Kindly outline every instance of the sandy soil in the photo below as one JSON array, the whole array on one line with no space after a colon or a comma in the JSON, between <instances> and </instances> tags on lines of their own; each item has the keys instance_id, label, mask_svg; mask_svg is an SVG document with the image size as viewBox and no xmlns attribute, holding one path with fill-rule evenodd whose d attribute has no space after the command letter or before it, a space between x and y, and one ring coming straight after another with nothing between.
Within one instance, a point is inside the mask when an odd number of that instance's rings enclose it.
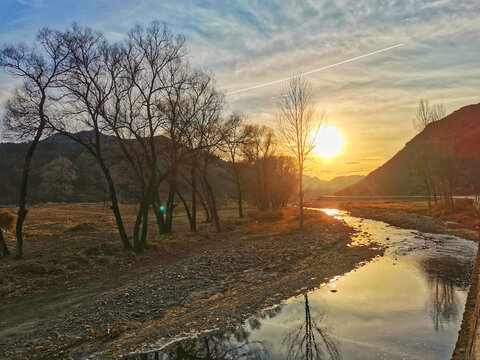
<instances>
[{"instance_id":1,"label":"sandy soil","mask_svg":"<svg viewBox=\"0 0 480 360\"><path fill-rule=\"evenodd\" d=\"M197 234L188 234L184 225L178 226L173 236L150 236L150 249L143 254L136 255L121 249L110 213L97 204L40 206L32 210L27 228L30 233L25 245L26 260L18 261L8 259L0 261L0 271L7 275L0 284L2 299L6 299L0 307L0 358L82 358L86 357L109 358L132 351L146 343L154 343L162 338L236 324L265 308L322 283L328 278L346 272L382 251L365 247L347 247L353 229L326 215L309 215L305 231L297 231L295 209L285 210L281 220L267 222L236 219L234 209L222 211L225 232L218 234L211 231L206 223ZM124 207L127 218L134 215L134 208Z\"/></svg>"}]
</instances>

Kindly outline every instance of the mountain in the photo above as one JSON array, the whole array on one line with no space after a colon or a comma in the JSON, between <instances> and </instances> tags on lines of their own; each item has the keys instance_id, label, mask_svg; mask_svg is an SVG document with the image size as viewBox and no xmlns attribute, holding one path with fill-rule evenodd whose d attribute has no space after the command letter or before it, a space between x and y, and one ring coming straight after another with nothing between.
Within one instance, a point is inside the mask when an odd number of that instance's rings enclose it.
<instances>
[{"instance_id":1,"label":"mountain","mask_svg":"<svg viewBox=\"0 0 480 360\"><path fill-rule=\"evenodd\" d=\"M429 124L422 132L406 143L405 147L383 165L370 173L364 179L337 192L336 195L422 195L426 192L420 175L422 168L419 158L428 150L429 161L424 163L423 167L434 168L431 172L437 182L445 178L445 173L449 171L449 179L454 180L453 191L454 195L464 195L471 194L472 184L480 189L480 103L463 107L440 120ZM448 158L448 163L444 161Z\"/></svg>"},{"instance_id":2,"label":"mountain","mask_svg":"<svg viewBox=\"0 0 480 360\"><path fill-rule=\"evenodd\" d=\"M50 143L71 145L72 144L77 144L77 142L73 140L65 134L61 133L56 133L40 141L43 143ZM85 130L72 134L75 138L83 141L87 141L93 139L95 132L92 130ZM101 137L101 144L113 144L117 141L114 136L102 134Z\"/></svg>"},{"instance_id":3,"label":"mountain","mask_svg":"<svg viewBox=\"0 0 480 360\"><path fill-rule=\"evenodd\" d=\"M364 178L364 176L358 175L344 176L340 176L333 179L329 181L319 179L318 177L313 177L305 175L303 181L305 194L306 198L316 198L323 195L333 195L337 191L355 183L359 181Z\"/></svg>"},{"instance_id":4,"label":"mountain","mask_svg":"<svg viewBox=\"0 0 480 360\"><path fill-rule=\"evenodd\" d=\"M55 198L55 190L45 178L45 169L50 170L60 176L64 175L55 169L55 160L62 158L67 159L74 174L70 179L72 191L66 200L77 202L93 202L105 200L107 196L105 190L104 177L98 165L90 153L80 144L63 134L58 133L47 137L39 142L33 157L30 169L27 198L29 203L34 203L59 200ZM18 200L19 188L25 156L30 143L0 143L0 205L15 204ZM118 140L113 136L102 134L100 140L109 165L116 184L119 198L122 202L136 201L135 195L132 191L131 182L115 156L111 157L113 151L117 150ZM216 179L214 192L225 195L228 183L224 161L217 157L210 168L211 176ZM94 137L94 131L82 131L70 135L87 143ZM155 139L158 143L167 145L169 139L162 135L158 135Z\"/></svg>"}]
</instances>

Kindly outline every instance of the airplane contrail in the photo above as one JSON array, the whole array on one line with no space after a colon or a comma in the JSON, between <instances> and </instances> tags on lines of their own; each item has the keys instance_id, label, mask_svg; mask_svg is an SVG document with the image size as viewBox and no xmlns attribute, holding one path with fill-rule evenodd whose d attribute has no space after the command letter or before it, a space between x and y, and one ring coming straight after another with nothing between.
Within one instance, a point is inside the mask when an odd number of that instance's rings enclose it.
<instances>
[{"instance_id":1,"label":"airplane contrail","mask_svg":"<svg viewBox=\"0 0 480 360\"><path fill-rule=\"evenodd\" d=\"M363 58L376 54L396 48L405 45L405 43L402 43L388 47L372 52L352 58L345 60L329 65L292 76L270 82L249 87L229 92L225 95L229 95L237 93L255 89L271 85L289 80L295 78L321 71L334 67L350 62Z\"/></svg>"}]
</instances>

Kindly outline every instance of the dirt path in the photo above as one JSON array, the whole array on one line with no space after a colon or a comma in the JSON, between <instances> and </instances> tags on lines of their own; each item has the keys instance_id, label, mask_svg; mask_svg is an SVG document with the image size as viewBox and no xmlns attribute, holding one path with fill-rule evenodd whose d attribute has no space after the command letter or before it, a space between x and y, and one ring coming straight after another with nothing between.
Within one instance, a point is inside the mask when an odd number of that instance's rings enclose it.
<instances>
[{"instance_id":1,"label":"dirt path","mask_svg":"<svg viewBox=\"0 0 480 360\"><path fill-rule=\"evenodd\" d=\"M262 226L254 224L220 235L199 251L160 266L149 273L134 278L97 296L92 296L68 311L57 314L38 329L38 324L20 334L0 337L0 358L85 358L94 354L94 358L111 358L115 355L127 353L145 344L153 344L161 338L241 323L248 316L302 291L317 286L328 278L350 270L361 262L377 255L380 251L364 247L346 247L350 240L351 229L338 221L326 216L309 219L307 228L303 232L294 231L295 218Z\"/></svg>"}]
</instances>

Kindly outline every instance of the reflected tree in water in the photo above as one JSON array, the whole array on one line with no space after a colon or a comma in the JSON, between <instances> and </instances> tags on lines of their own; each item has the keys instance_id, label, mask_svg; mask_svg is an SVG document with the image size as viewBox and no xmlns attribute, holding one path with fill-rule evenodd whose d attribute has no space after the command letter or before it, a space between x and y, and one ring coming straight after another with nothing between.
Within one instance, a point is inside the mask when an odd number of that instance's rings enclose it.
<instances>
[{"instance_id":1,"label":"reflected tree in water","mask_svg":"<svg viewBox=\"0 0 480 360\"><path fill-rule=\"evenodd\" d=\"M443 328L444 324L451 322L457 319L459 314L457 299L455 292L454 280L448 279L443 279L438 277L430 281L432 296L432 306L429 312L433 322L434 328L437 331Z\"/></svg>"},{"instance_id":2,"label":"reflected tree in water","mask_svg":"<svg viewBox=\"0 0 480 360\"><path fill-rule=\"evenodd\" d=\"M264 358L264 348L260 342L251 342L248 340L250 333L240 326L239 328L231 329L225 331L212 333L195 339L181 341L169 347L165 350L143 354L135 357L130 357L130 359L145 360L233 360L237 359L242 360L259 360Z\"/></svg>"},{"instance_id":3,"label":"reflected tree in water","mask_svg":"<svg viewBox=\"0 0 480 360\"><path fill-rule=\"evenodd\" d=\"M305 323L303 324L297 329L287 335L284 340L284 344L287 348L287 354L286 359L289 360L303 359L307 360L330 359L340 359L340 355L337 346L330 338L316 323L311 317L310 308L308 298L308 294L304 294L305 306Z\"/></svg>"},{"instance_id":4,"label":"reflected tree in water","mask_svg":"<svg viewBox=\"0 0 480 360\"><path fill-rule=\"evenodd\" d=\"M430 292L430 298L429 313L432 320L434 329L437 331L443 328L443 325L457 320L459 316L459 304L456 292L458 290L467 291L471 277L473 266L473 259L461 259L457 257L443 256L445 257L425 258L421 261L421 265L428 277Z\"/></svg>"}]
</instances>

